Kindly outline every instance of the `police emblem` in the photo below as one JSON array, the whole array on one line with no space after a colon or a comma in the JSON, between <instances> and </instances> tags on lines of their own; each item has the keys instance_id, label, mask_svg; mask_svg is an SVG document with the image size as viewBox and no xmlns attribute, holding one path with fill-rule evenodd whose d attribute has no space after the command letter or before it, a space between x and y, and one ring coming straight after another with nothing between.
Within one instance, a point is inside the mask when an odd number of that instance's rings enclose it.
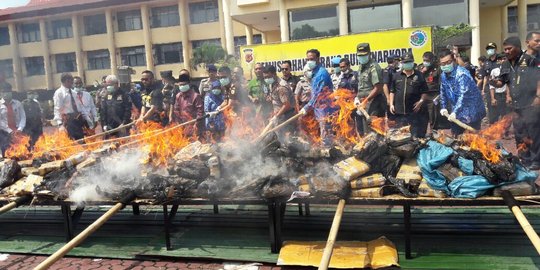
<instances>
[{"instance_id":1,"label":"police emblem","mask_svg":"<svg viewBox=\"0 0 540 270\"><path fill-rule=\"evenodd\" d=\"M244 61L248 64L254 61L253 53L253 49L249 48L245 48L244 50L243 48L244 57Z\"/></svg>"},{"instance_id":2,"label":"police emblem","mask_svg":"<svg viewBox=\"0 0 540 270\"><path fill-rule=\"evenodd\" d=\"M428 38L426 32L422 30L416 30L412 32L409 38L409 42L412 46L417 47L421 47L426 44Z\"/></svg>"}]
</instances>

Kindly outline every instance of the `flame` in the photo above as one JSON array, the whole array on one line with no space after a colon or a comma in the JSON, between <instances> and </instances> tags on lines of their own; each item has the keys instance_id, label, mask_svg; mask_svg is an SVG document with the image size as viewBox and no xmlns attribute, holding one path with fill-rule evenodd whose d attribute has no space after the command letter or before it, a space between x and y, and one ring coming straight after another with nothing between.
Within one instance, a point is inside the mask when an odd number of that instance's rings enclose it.
<instances>
[{"instance_id":1,"label":"flame","mask_svg":"<svg viewBox=\"0 0 540 270\"><path fill-rule=\"evenodd\" d=\"M314 114L312 110L310 110L307 115L304 116L300 118L300 128L304 137L306 137L312 142L316 144L321 143L322 139L320 135L320 128L319 123L315 118Z\"/></svg>"},{"instance_id":2,"label":"flame","mask_svg":"<svg viewBox=\"0 0 540 270\"><path fill-rule=\"evenodd\" d=\"M64 159L69 157L84 150L81 144L74 144L74 141L70 139L66 131L57 130L50 134L45 134L39 138L34 147L33 152L33 158L37 158L42 156L45 154L49 154L52 150L53 156L57 159Z\"/></svg>"},{"instance_id":3,"label":"flame","mask_svg":"<svg viewBox=\"0 0 540 270\"><path fill-rule=\"evenodd\" d=\"M22 134L19 133L14 136L13 135L12 143L8 149L6 151L6 157L13 159L20 160L29 159L32 155L30 151L30 142L31 138L29 136Z\"/></svg>"},{"instance_id":4,"label":"flame","mask_svg":"<svg viewBox=\"0 0 540 270\"><path fill-rule=\"evenodd\" d=\"M505 132L510 126L512 122L512 115L506 115L505 117L493 124L487 128L479 132L478 134L468 133L463 134L462 137L463 141L473 150L479 151L482 155L484 159L492 163L498 163L501 159L501 155L500 151L497 147L493 141L498 140L502 138Z\"/></svg>"},{"instance_id":5,"label":"flame","mask_svg":"<svg viewBox=\"0 0 540 270\"><path fill-rule=\"evenodd\" d=\"M355 124L351 116L353 112L356 108L354 105L354 99L356 94L347 89L338 89L329 95L329 99L333 100L332 105L333 107L337 106L339 109L338 113L331 116L330 120L334 123L334 131L336 134L336 138L341 139L349 143L356 144L360 141L360 137L357 135L356 130Z\"/></svg>"},{"instance_id":6,"label":"flame","mask_svg":"<svg viewBox=\"0 0 540 270\"><path fill-rule=\"evenodd\" d=\"M518 153L522 153L528 151L529 147L532 143L532 139L528 138L530 137L525 137L524 139L523 137L523 142L519 144L518 143L517 149Z\"/></svg>"},{"instance_id":7,"label":"flame","mask_svg":"<svg viewBox=\"0 0 540 270\"><path fill-rule=\"evenodd\" d=\"M386 122L384 117L377 117L371 116L372 121L371 122L371 129L381 135L386 135L387 130L386 126Z\"/></svg>"},{"instance_id":8,"label":"flame","mask_svg":"<svg viewBox=\"0 0 540 270\"><path fill-rule=\"evenodd\" d=\"M233 106L229 106L223 111L225 124L226 128L224 136L224 140L235 140L250 141L258 137L263 130L265 126L264 121L260 115L254 113L253 108L249 107L242 107L239 113L234 112Z\"/></svg>"},{"instance_id":9,"label":"flame","mask_svg":"<svg viewBox=\"0 0 540 270\"><path fill-rule=\"evenodd\" d=\"M155 166L166 166L170 158L171 158L181 149L197 138L190 138L184 133L184 129L180 128L171 128L171 126L167 127L168 131L156 133L156 131L160 131L165 129L158 123L150 121L146 123L140 123L135 126L141 135L140 143L144 145L148 151L148 157L145 163L150 163Z\"/></svg>"}]
</instances>

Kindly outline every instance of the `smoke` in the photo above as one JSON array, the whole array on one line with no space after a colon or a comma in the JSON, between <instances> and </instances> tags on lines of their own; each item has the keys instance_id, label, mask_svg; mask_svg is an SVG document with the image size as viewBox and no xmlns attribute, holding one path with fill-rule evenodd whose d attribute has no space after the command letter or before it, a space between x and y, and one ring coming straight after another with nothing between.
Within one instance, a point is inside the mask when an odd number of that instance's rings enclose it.
<instances>
[{"instance_id":1,"label":"smoke","mask_svg":"<svg viewBox=\"0 0 540 270\"><path fill-rule=\"evenodd\" d=\"M124 151L113 154L107 157L103 157L96 165L83 169L79 173L73 180L73 188L71 193L69 199L78 205L81 205L87 202L111 199L127 188L131 189L146 184L147 178L143 177L144 167L141 163L148 154L140 149L129 149Z\"/></svg>"}]
</instances>

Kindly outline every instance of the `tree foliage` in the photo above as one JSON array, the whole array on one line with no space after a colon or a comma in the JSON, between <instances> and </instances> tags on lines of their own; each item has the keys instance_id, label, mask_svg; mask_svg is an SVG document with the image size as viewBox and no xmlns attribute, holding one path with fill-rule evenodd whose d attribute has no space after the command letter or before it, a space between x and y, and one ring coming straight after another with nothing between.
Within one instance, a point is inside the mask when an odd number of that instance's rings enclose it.
<instances>
[{"instance_id":1,"label":"tree foliage","mask_svg":"<svg viewBox=\"0 0 540 270\"><path fill-rule=\"evenodd\" d=\"M475 28L471 26L463 23L459 24L446 27L442 27L438 26L434 27L433 32L433 46L436 53L442 48L446 47L446 43L451 39L471 32Z\"/></svg>"},{"instance_id":2,"label":"tree foliage","mask_svg":"<svg viewBox=\"0 0 540 270\"><path fill-rule=\"evenodd\" d=\"M293 40L305 39L319 37L330 36L334 36L338 35L339 31L338 29L332 29L328 31L318 31L312 26L307 24L303 24L300 28L297 28L293 30L292 37Z\"/></svg>"},{"instance_id":3,"label":"tree foliage","mask_svg":"<svg viewBox=\"0 0 540 270\"><path fill-rule=\"evenodd\" d=\"M201 46L193 50L192 54L191 63L191 67L196 70L198 67L203 66L205 69L207 65L211 64L224 65L235 66L239 63L233 55L228 55L222 47L218 45L207 43L203 43Z\"/></svg>"}]
</instances>

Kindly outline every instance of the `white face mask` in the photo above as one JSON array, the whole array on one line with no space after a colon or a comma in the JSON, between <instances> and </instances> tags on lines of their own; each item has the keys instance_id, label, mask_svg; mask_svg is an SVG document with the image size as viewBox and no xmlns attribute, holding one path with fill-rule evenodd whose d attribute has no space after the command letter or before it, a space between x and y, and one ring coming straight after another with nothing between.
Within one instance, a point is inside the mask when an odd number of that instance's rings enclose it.
<instances>
[{"instance_id":1,"label":"white face mask","mask_svg":"<svg viewBox=\"0 0 540 270\"><path fill-rule=\"evenodd\" d=\"M73 90L76 92L74 93L78 93L82 92L82 88L78 87L75 87Z\"/></svg>"},{"instance_id":2,"label":"white face mask","mask_svg":"<svg viewBox=\"0 0 540 270\"><path fill-rule=\"evenodd\" d=\"M265 82L267 85L271 85L275 82L274 78L270 77L272 78L265 78Z\"/></svg>"},{"instance_id":3,"label":"white face mask","mask_svg":"<svg viewBox=\"0 0 540 270\"><path fill-rule=\"evenodd\" d=\"M488 49L486 52L488 56L493 56L496 52L496 50L494 49Z\"/></svg>"},{"instance_id":4,"label":"white face mask","mask_svg":"<svg viewBox=\"0 0 540 270\"><path fill-rule=\"evenodd\" d=\"M107 86L107 90L109 93L113 93L116 89L115 90L115 86Z\"/></svg>"},{"instance_id":5,"label":"white face mask","mask_svg":"<svg viewBox=\"0 0 540 270\"><path fill-rule=\"evenodd\" d=\"M228 78L222 78L219 80L221 85L223 86L227 86L230 82L230 79Z\"/></svg>"},{"instance_id":6,"label":"white face mask","mask_svg":"<svg viewBox=\"0 0 540 270\"><path fill-rule=\"evenodd\" d=\"M313 75L312 71L306 71L305 70L304 75L308 80L312 79Z\"/></svg>"},{"instance_id":7,"label":"white face mask","mask_svg":"<svg viewBox=\"0 0 540 270\"><path fill-rule=\"evenodd\" d=\"M317 65L316 61L310 60L311 61L307 61L306 64L309 69L313 70L316 66Z\"/></svg>"},{"instance_id":8,"label":"white face mask","mask_svg":"<svg viewBox=\"0 0 540 270\"><path fill-rule=\"evenodd\" d=\"M190 86L186 84L187 85L181 85L179 86L179 90L182 92L187 92L190 88Z\"/></svg>"},{"instance_id":9,"label":"white face mask","mask_svg":"<svg viewBox=\"0 0 540 270\"><path fill-rule=\"evenodd\" d=\"M211 90L212 94L216 95L220 95L221 93L221 89L213 89Z\"/></svg>"}]
</instances>

